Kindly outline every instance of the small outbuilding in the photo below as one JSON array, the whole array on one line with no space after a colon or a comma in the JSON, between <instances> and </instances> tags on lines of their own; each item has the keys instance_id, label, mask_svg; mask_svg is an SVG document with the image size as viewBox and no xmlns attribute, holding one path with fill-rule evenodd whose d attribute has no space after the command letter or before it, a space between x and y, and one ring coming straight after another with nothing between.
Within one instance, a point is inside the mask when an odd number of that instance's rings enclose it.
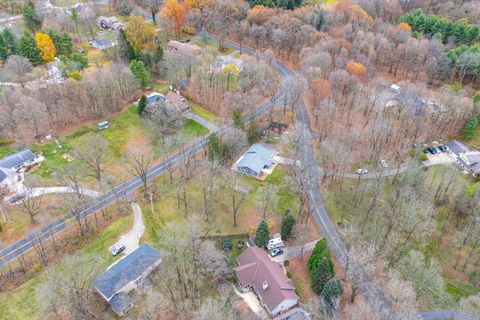
<instances>
[{"instance_id":1,"label":"small outbuilding","mask_svg":"<svg viewBox=\"0 0 480 320\"><path fill-rule=\"evenodd\" d=\"M96 290L108 303L114 312L119 316L123 316L134 304L133 298L130 296L129 292L137 287L161 262L162 258L160 253L148 244L144 244L112 265L92 282Z\"/></svg>"}]
</instances>

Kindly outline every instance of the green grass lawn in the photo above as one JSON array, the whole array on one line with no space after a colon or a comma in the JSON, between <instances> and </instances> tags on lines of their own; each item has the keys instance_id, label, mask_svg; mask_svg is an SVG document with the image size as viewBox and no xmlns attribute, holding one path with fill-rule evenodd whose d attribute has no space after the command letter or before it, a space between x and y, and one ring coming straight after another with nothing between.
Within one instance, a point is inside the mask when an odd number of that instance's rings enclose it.
<instances>
[{"instance_id":1,"label":"green grass lawn","mask_svg":"<svg viewBox=\"0 0 480 320\"><path fill-rule=\"evenodd\" d=\"M187 119L184 124L183 129L185 133L187 136L198 137L208 134L209 130L204 127L198 123L193 120L189 119Z\"/></svg>"},{"instance_id":2,"label":"green grass lawn","mask_svg":"<svg viewBox=\"0 0 480 320\"><path fill-rule=\"evenodd\" d=\"M218 118L215 114L205 109L196 103L192 101L189 101L189 104L192 110L192 112L211 122L216 124L217 125L221 125L223 124L222 120Z\"/></svg>"},{"instance_id":3,"label":"green grass lawn","mask_svg":"<svg viewBox=\"0 0 480 320\"><path fill-rule=\"evenodd\" d=\"M42 311L36 300L36 288L42 281L43 272L41 270L37 275L17 288L11 291L0 293L0 319L10 320L45 319ZM119 239L120 235L128 231L132 224L132 215L127 216L120 217L104 230L88 239L83 248L78 250L75 254L85 255L100 254L102 257L102 267L106 267L120 257L114 257L106 250Z\"/></svg>"}]
</instances>

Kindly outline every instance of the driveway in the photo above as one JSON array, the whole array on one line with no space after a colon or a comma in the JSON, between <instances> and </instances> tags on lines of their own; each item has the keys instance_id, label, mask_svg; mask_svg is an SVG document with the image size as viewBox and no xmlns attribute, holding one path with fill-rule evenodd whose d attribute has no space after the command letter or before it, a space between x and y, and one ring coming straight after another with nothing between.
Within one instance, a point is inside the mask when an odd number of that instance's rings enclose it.
<instances>
[{"instance_id":1,"label":"driveway","mask_svg":"<svg viewBox=\"0 0 480 320\"><path fill-rule=\"evenodd\" d=\"M232 286L234 291L237 296L243 299L243 300L248 306L257 316L260 319L269 319L269 318L265 310L261 306L259 301L253 291L244 292L240 292L233 284Z\"/></svg>"},{"instance_id":2,"label":"driveway","mask_svg":"<svg viewBox=\"0 0 480 320\"><path fill-rule=\"evenodd\" d=\"M448 153L449 152L445 152L443 153L431 154L427 154L428 160L424 161L424 165L428 167L428 166L440 164L448 164L455 163L456 161L453 156Z\"/></svg>"},{"instance_id":3,"label":"driveway","mask_svg":"<svg viewBox=\"0 0 480 320\"><path fill-rule=\"evenodd\" d=\"M141 208L137 202L131 202L131 205L134 219L132 229L128 233L121 236L120 239L114 246L121 244L125 245L126 249L122 252L127 255L135 250L139 247L139 241L143 234L144 234L145 228L143 221Z\"/></svg>"},{"instance_id":4,"label":"driveway","mask_svg":"<svg viewBox=\"0 0 480 320\"><path fill-rule=\"evenodd\" d=\"M217 131L218 129L218 127L213 123L209 121L190 110L190 111L184 113L184 115L185 117L195 121L196 122L200 124L206 128L210 131Z\"/></svg>"},{"instance_id":5,"label":"driveway","mask_svg":"<svg viewBox=\"0 0 480 320\"><path fill-rule=\"evenodd\" d=\"M301 254L302 248L302 246L298 246L296 247L287 247L283 248L284 253L281 255L275 257L271 257L270 256L271 260L281 263L287 260L289 260ZM303 249L303 253L312 251L315 246L315 245L319 239L314 241L304 244Z\"/></svg>"}]
</instances>

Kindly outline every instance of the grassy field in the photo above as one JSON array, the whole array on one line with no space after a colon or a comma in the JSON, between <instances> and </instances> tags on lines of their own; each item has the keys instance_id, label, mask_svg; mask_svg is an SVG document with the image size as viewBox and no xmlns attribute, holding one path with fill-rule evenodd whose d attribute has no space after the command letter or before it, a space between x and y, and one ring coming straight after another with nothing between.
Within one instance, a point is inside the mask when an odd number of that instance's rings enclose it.
<instances>
[{"instance_id":1,"label":"grassy field","mask_svg":"<svg viewBox=\"0 0 480 320\"><path fill-rule=\"evenodd\" d=\"M254 231L262 219L261 210L254 199L259 186L263 183L271 183L278 185L280 189L279 196L279 203L268 218L273 224L275 229L279 230L280 224L280 218L287 208L290 208L294 214L298 211L298 202L292 190L287 187L285 183L285 179L286 173L283 168L277 167L274 172L265 182L261 182L247 177L241 176L239 183L250 186L250 192L237 217L238 225L233 227L233 219L229 203L227 191L225 189L221 189L213 208L212 218L210 224L212 228L210 235L215 235L234 234ZM152 214L151 204L145 201L141 201L145 221L146 229L144 240L153 243L158 242L162 235L162 231L168 223L173 222L182 224L187 222L183 208L178 208L177 201L175 197L176 193L175 187L166 187L164 191L154 204L154 210ZM189 205L189 211L192 214L196 212L200 213L202 206L202 195L199 186L199 176L193 176L187 184L187 190ZM161 177L154 182L158 185L164 185L166 177Z\"/></svg>"},{"instance_id":2,"label":"grassy field","mask_svg":"<svg viewBox=\"0 0 480 320\"><path fill-rule=\"evenodd\" d=\"M36 300L36 288L43 280L43 272L41 271L31 279L12 291L0 293L0 319L7 320L45 319L42 311ZM107 251L108 247L115 243L123 232L124 233L131 227L132 221L132 215L119 218L109 226L98 234L93 236L85 243L84 247L76 252L76 254L85 255L100 254L103 258L101 262L103 268L107 266L119 257L114 257Z\"/></svg>"}]
</instances>

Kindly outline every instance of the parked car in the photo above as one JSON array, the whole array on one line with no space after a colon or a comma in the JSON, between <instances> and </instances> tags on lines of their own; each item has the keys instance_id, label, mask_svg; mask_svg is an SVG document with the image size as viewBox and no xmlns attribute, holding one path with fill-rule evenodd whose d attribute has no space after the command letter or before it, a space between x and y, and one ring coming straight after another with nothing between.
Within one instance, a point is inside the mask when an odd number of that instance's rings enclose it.
<instances>
[{"instance_id":1,"label":"parked car","mask_svg":"<svg viewBox=\"0 0 480 320\"><path fill-rule=\"evenodd\" d=\"M364 168L361 168L357 169L356 173L359 174L364 174L368 173L368 170Z\"/></svg>"},{"instance_id":2,"label":"parked car","mask_svg":"<svg viewBox=\"0 0 480 320\"><path fill-rule=\"evenodd\" d=\"M103 130L108 128L109 126L109 122L107 121L103 121L99 123L98 122L97 126L99 130Z\"/></svg>"},{"instance_id":3,"label":"parked car","mask_svg":"<svg viewBox=\"0 0 480 320\"><path fill-rule=\"evenodd\" d=\"M122 252L126 249L125 245L121 244L117 245L116 245L111 248L111 253L114 257L115 256Z\"/></svg>"},{"instance_id":4,"label":"parked car","mask_svg":"<svg viewBox=\"0 0 480 320\"><path fill-rule=\"evenodd\" d=\"M429 153L434 154L436 153L434 149L430 147L428 147L427 150Z\"/></svg>"},{"instance_id":5,"label":"parked car","mask_svg":"<svg viewBox=\"0 0 480 320\"><path fill-rule=\"evenodd\" d=\"M244 246L245 242L242 240L238 240L237 243L237 248L240 249Z\"/></svg>"},{"instance_id":6,"label":"parked car","mask_svg":"<svg viewBox=\"0 0 480 320\"><path fill-rule=\"evenodd\" d=\"M389 166L387 162L385 161L387 160L381 159L381 164L384 168L388 168Z\"/></svg>"},{"instance_id":7,"label":"parked car","mask_svg":"<svg viewBox=\"0 0 480 320\"><path fill-rule=\"evenodd\" d=\"M442 151L437 147L433 147L433 148L436 152L437 153L441 153Z\"/></svg>"},{"instance_id":8,"label":"parked car","mask_svg":"<svg viewBox=\"0 0 480 320\"><path fill-rule=\"evenodd\" d=\"M270 255L273 257L283 254L283 249L281 248L276 248L272 250L271 251Z\"/></svg>"},{"instance_id":9,"label":"parked car","mask_svg":"<svg viewBox=\"0 0 480 320\"><path fill-rule=\"evenodd\" d=\"M442 145L438 147L441 151L442 152L447 152L448 151L446 146L444 145Z\"/></svg>"},{"instance_id":10,"label":"parked car","mask_svg":"<svg viewBox=\"0 0 480 320\"><path fill-rule=\"evenodd\" d=\"M284 244L281 238L272 238L274 239L270 239L266 246L268 250L272 250L278 248L284 247Z\"/></svg>"},{"instance_id":11,"label":"parked car","mask_svg":"<svg viewBox=\"0 0 480 320\"><path fill-rule=\"evenodd\" d=\"M426 149L423 149L423 153L428 154L429 152L428 148L424 148Z\"/></svg>"}]
</instances>

